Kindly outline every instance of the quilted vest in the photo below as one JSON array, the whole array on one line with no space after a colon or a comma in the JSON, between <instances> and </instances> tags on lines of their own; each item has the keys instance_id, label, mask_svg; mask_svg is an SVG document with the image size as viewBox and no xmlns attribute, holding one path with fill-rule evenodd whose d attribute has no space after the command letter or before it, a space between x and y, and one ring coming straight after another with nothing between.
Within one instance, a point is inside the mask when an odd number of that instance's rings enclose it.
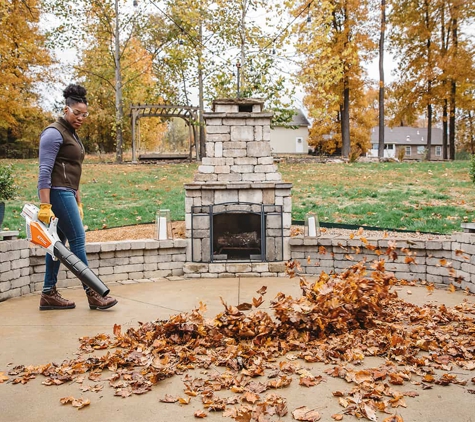
<instances>
[{"instance_id":1,"label":"quilted vest","mask_svg":"<svg viewBox=\"0 0 475 422\"><path fill-rule=\"evenodd\" d=\"M57 121L48 126L47 128L55 128L62 134L63 142L58 152L52 172L51 179L52 187L64 187L78 190L82 171L82 163L84 159L85 153L84 147L81 142L74 129L64 118L59 117Z\"/></svg>"}]
</instances>

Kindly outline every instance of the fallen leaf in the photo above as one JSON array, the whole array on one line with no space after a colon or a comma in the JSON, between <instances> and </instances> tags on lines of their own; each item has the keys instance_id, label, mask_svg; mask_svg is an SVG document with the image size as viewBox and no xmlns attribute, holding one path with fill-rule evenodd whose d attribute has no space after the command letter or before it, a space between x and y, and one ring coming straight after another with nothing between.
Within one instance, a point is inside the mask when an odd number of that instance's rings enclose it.
<instances>
[{"instance_id":1,"label":"fallen leaf","mask_svg":"<svg viewBox=\"0 0 475 422\"><path fill-rule=\"evenodd\" d=\"M375 409L368 404L366 403L364 403L362 407L362 409L369 420L376 422L377 420L376 412Z\"/></svg>"},{"instance_id":2,"label":"fallen leaf","mask_svg":"<svg viewBox=\"0 0 475 422\"><path fill-rule=\"evenodd\" d=\"M195 410L194 417L199 418L203 418L207 417L207 414L202 410L197 410L196 412Z\"/></svg>"},{"instance_id":3,"label":"fallen leaf","mask_svg":"<svg viewBox=\"0 0 475 422\"><path fill-rule=\"evenodd\" d=\"M256 394L251 392L247 392L243 394L242 400L252 404L256 403L259 399L259 395Z\"/></svg>"},{"instance_id":4,"label":"fallen leaf","mask_svg":"<svg viewBox=\"0 0 475 422\"><path fill-rule=\"evenodd\" d=\"M175 403L179 400L178 398L168 394L165 394L164 398L158 400L161 402L166 403Z\"/></svg>"},{"instance_id":5,"label":"fallen leaf","mask_svg":"<svg viewBox=\"0 0 475 422\"><path fill-rule=\"evenodd\" d=\"M238 309L241 311L249 310L252 309L252 304L248 303L242 303L237 306L237 310Z\"/></svg>"},{"instance_id":6,"label":"fallen leaf","mask_svg":"<svg viewBox=\"0 0 475 422\"><path fill-rule=\"evenodd\" d=\"M305 406L301 406L293 411L292 414L295 420L302 421L310 422L314 422L320 420L321 416L318 411L310 409L309 408Z\"/></svg>"},{"instance_id":7,"label":"fallen leaf","mask_svg":"<svg viewBox=\"0 0 475 422\"><path fill-rule=\"evenodd\" d=\"M60 401L62 405L70 403L76 399L72 396L68 396L70 397L66 397L60 398Z\"/></svg>"},{"instance_id":8,"label":"fallen leaf","mask_svg":"<svg viewBox=\"0 0 475 422\"><path fill-rule=\"evenodd\" d=\"M404 422L403 418L401 416L397 415L393 415L389 417L388 417L383 420L383 422Z\"/></svg>"},{"instance_id":9,"label":"fallen leaf","mask_svg":"<svg viewBox=\"0 0 475 422\"><path fill-rule=\"evenodd\" d=\"M267 290L267 286L263 286L257 291L256 292L257 294L262 295L266 294Z\"/></svg>"},{"instance_id":10,"label":"fallen leaf","mask_svg":"<svg viewBox=\"0 0 475 422\"><path fill-rule=\"evenodd\" d=\"M75 407L79 410L91 404L89 399L79 398L77 399L71 396L68 397L65 397L60 399L61 404L65 405L66 404L70 404L74 407Z\"/></svg>"},{"instance_id":11,"label":"fallen leaf","mask_svg":"<svg viewBox=\"0 0 475 422\"><path fill-rule=\"evenodd\" d=\"M114 336L119 337L120 337L121 333L121 325L115 324L114 323L113 332Z\"/></svg>"},{"instance_id":12,"label":"fallen leaf","mask_svg":"<svg viewBox=\"0 0 475 422\"><path fill-rule=\"evenodd\" d=\"M253 303L253 306L256 308L258 308L264 301L263 297L261 295L258 299L254 298L252 299Z\"/></svg>"}]
</instances>

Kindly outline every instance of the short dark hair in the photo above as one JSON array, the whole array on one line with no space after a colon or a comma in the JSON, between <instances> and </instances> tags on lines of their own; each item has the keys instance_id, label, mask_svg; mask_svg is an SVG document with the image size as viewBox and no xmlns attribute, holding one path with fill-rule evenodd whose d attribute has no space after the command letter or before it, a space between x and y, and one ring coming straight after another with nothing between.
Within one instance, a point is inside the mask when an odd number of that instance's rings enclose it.
<instances>
[{"instance_id":1,"label":"short dark hair","mask_svg":"<svg viewBox=\"0 0 475 422\"><path fill-rule=\"evenodd\" d=\"M65 102L67 106L71 106L79 103L83 103L87 105L87 101L86 97L87 93L86 89L82 86L77 84L70 84L63 90L63 97L65 98Z\"/></svg>"}]
</instances>

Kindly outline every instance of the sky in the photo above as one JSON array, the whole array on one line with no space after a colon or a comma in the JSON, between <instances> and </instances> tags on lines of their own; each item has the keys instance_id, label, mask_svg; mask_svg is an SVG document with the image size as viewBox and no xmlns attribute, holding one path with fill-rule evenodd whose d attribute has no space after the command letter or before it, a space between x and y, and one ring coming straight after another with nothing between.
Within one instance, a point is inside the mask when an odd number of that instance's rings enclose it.
<instances>
[{"instance_id":1,"label":"sky","mask_svg":"<svg viewBox=\"0 0 475 422\"><path fill-rule=\"evenodd\" d=\"M74 82L71 77L73 66L76 60L75 51L71 50L57 50L55 52L61 63L61 68L57 71L61 76L61 82L66 86L69 82ZM55 104L62 103L62 86L58 86L54 88L48 87L40 87L41 105L48 110L53 110ZM385 71L385 80L387 84L394 80L394 76L393 72L396 65L390 54L386 50L384 63ZM372 61L365 65L369 77L376 81L379 79L378 56ZM53 16L44 16L41 23L42 27L50 28L58 22ZM297 93L292 99L298 108L304 108L302 102L304 95L301 89L297 89ZM249 15L251 20L259 22L264 22L265 12L259 10ZM293 22L293 18L289 16L280 17L274 19L283 19L281 22L284 26ZM194 105L198 104L198 97L197 92L191 92L191 99ZM271 27L267 32L270 40L277 35L273 31ZM470 34L475 34L475 28L464 28ZM284 62L278 60L280 68Z\"/></svg>"}]
</instances>

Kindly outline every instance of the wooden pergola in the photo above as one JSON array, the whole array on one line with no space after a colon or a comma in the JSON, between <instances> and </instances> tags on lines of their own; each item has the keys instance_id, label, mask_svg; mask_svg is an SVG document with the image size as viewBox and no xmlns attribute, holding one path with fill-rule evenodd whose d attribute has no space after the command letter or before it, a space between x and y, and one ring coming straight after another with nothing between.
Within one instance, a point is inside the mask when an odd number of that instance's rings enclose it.
<instances>
[{"instance_id":1,"label":"wooden pergola","mask_svg":"<svg viewBox=\"0 0 475 422\"><path fill-rule=\"evenodd\" d=\"M136 137L137 131L137 126L141 118L149 117L172 118L174 117L181 118L185 121L189 128L190 138L189 159L192 159L192 148L195 147L196 157L198 154L197 132L195 127L199 125L199 108L197 107L175 105L139 104L130 106L130 113L132 122L132 162L137 163L136 153L137 141Z\"/></svg>"}]
</instances>

